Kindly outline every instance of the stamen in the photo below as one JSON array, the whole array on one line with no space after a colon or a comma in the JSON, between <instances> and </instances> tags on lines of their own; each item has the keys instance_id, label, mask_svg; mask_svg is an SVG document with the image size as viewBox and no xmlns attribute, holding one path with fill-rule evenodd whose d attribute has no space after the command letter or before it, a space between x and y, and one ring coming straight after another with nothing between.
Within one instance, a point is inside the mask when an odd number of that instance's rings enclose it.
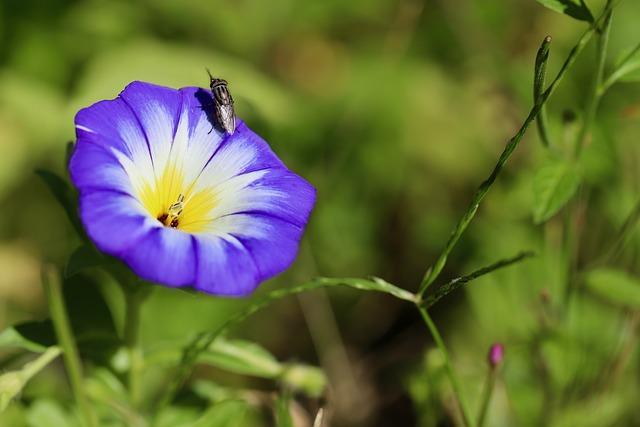
<instances>
[{"instance_id":1,"label":"stamen","mask_svg":"<svg viewBox=\"0 0 640 427\"><path fill-rule=\"evenodd\" d=\"M168 209L168 211L169 215L178 216L181 214L184 208L184 197L181 193L178 197L177 201L171 205Z\"/></svg>"},{"instance_id":2,"label":"stamen","mask_svg":"<svg viewBox=\"0 0 640 427\"><path fill-rule=\"evenodd\" d=\"M179 217L182 213L184 209L184 202L185 198L183 194L180 194L177 199L175 203L171 204L167 210L167 213L163 213L156 218L164 225L174 228L177 228L179 224Z\"/></svg>"}]
</instances>

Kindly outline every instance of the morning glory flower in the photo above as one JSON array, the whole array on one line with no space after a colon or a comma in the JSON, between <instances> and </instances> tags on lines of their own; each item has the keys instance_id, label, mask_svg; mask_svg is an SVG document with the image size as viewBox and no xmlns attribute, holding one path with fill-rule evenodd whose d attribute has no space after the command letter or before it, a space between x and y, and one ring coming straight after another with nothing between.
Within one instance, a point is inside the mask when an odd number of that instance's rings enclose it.
<instances>
[{"instance_id":1,"label":"morning glory flower","mask_svg":"<svg viewBox=\"0 0 640 427\"><path fill-rule=\"evenodd\" d=\"M87 234L100 251L123 260L140 278L173 287L188 286L210 294L236 296L249 294L263 281L285 270L295 258L301 236L315 201L315 190L310 184L287 168L272 151L266 142L239 120L232 136L215 127L210 91L189 86L178 90L142 82L132 82L116 99L102 101L79 111L75 119L77 141L69 166L71 178L79 193L79 213Z\"/></svg>"}]
</instances>

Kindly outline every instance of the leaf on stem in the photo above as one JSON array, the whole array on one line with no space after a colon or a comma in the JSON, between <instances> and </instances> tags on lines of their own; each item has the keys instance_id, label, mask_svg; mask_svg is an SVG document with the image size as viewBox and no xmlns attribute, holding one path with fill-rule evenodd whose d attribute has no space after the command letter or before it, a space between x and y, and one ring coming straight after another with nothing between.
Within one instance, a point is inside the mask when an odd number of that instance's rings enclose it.
<instances>
[{"instance_id":1,"label":"leaf on stem","mask_svg":"<svg viewBox=\"0 0 640 427\"><path fill-rule=\"evenodd\" d=\"M522 261L530 257L534 256L534 252L527 251L519 254L514 257L502 260L490 265L477 270L467 275L456 278L441 286L432 294L425 297L424 306L428 308L436 304L441 299L469 282L494 271L514 264Z\"/></svg>"},{"instance_id":2,"label":"leaf on stem","mask_svg":"<svg viewBox=\"0 0 640 427\"><path fill-rule=\"evenodd\" d=\"M547 36L543 41L537 53L535 62L534 75L534 82L533 89L534 103L537 105L541 103L543 99L547 64L549 56L549 50L551 41L551 37ZM538 131L541 141L545 147L549 147L550 145L546 123L546 116L544 107L543 105L536 119Z\"/></svg>"},{"instance_id":3,"label":"leaf on stem","mask_svg":"<svg viewBox=\"0 0 640 427\"><path fill-rule=\"evenodd\" d=\"M247 418L252 409L248 403L240 400L228 400L217 404L208 409L197 421L190 425L190 427L241 427L247 425Z\"/></svg>"},{"instance_id":4,"label":"leaf on stem","mask_svg":"<svg viewBox=\"0 0 640 427\"><path fill-rule=\"evenodd\" d=\"M31 404L26 415L27 423L29 427L36 426L74 427L78 427L78 422L75 418L73 413L68 412L64 407L61 402L47 398L41 398Z\"/></svg>"},{"instance_id":5,"label":"leaf on stem","mask_svg":"<svg viewBox=\"0 0 640 427\"><path fill-rule=\"evenodd\" d=\"M192 366L198 359L229 327L239 323L256 312L276 301L289 296L322 288L344 286L360 290L380 292L387 293L405 301L416 302L416 295L378 278L369 279L351 278L318 278L309 282L293 287L275 290L264 296L258 298L248 305L216 330L204 332L197 335L182 351L183 355L177 367L176 374L165 395L161 400L161 406L171 399L188 376Z\"/></svg>"},{"instance_id":6,"label":"leaf on stem","mask_svg":"<svg viewBox=\"0 0 640 427\"><path fill-rule=\"evenodd\" d=\"M617 81L634 82L640 82L640 44L639 44L633 48L623 51L616 63L614 70L611 75L607 80L609 86Z\"/></svg>"},{"instance_id":7,"label":"leaf on stem","mask_svg":"<svg viewBox=\"0 0 640 427\"><path fill-rule=\"evenodd\" d=\"M615 304L636 309L640 309L640 279L623 271L607 268L593 270L587 274L585 282L587 287L592 293L609 301Z\"/></svg>"},{"instance_id":8,"label":"leaf on stem","mask_svg":"<svg viewBox=\"0 0 640 427\"><path fill-rule=\"evenodd\" d=\"M578 20L592 23L594 22L594 18L584 0L536 0L541 4L546 7L559 13L564 14Z\"/></svg>"},{"instance_id":9,"label":"leaf on stem","mask_svg":"<svg viewBox=\"0 0 640 427\"><path fill-rule=\"evenodd\" d=\"M219 336L198 358L198 363L204 363L226 371L242 375L246 375L269 379L279 380L291 388L302 391L308 395L314 397L319 396L324 392L327 382L326 376L320 368L299 364L287 364L279 362L268 350L257 344L249 341L236 339L230 340Z\"/></svg>"},{"instance_id":10,"label":"leaf on stem","mask_svg":"<svg viewBox=\"0 0 640 427\"><path fill-rule=\"evenodd\" d=\"M42 169L36 169L35 174L40 177L54 197L58 201L65 211L69 220L80 236L84 235L80 220L76 210L76 203L73 189L70 186L67 181L56 174L50 171Z\"/></svg>"},{"instance_id":11,"label":"leaf on stem","mask_svg":"<svg viewBox=\"0 0 640 427\"><path fill-rule=\"evenodd\" d=\"M236 339L232 340L228 340L222 337L218 337L210 346L207 350L200 355L198 361L203 362L224 370L242 375L248 375L271 379L276 378L284 372L284 368L271 353L258 344L248 341Z\"/></svg>"},{"instance_id":12,"label":"leaf on stem","mask_svg":"<svg viewBox=\"0 0 640 427\"><path fill-rule=\"evenodd\" d=\"M301 364L287 364L280 379L285 385L296 390L302 391L310 397L319 398L325 393L328 381L326 375L320 368L313 366Z\"/></svg>"},{"instance_id":13,"label":"leaf on stem","mask_svg":"<svg viewBox=\"0 0 640 427\"><path fill-rule=\"evenodd\" d=\"M0 349L11 348L18 348L38 353L45 352L49 347L54 345L56 341L55 335L51 321L47 321L40 322L27 322L9 327L0 333Z\"/></svg>"},{"instance_id":14,"label":"leaf on stem","mask_svg":"<svg viewBox=\"0 0 640 427\"><path fill-rule=\"evenodd\" d=\"M34 360L27 363L19 370L6 372L0 375L0 412L5 409L14 397L18 395L26 385L30 379L46 367L50 363L61 354L60 348L53 346L48 348Z\"/></svg>"},{"instance_id":15,"label":"leaf on stem","mask_svg":"<svg viewBox=\"0 0 640 427\"><path fill-rule=\"evenodd\" d=\"M64 274L65 278L68 278L89 268L100 266L106 263L107 259L101 254L91 245L87 243L79 247L72 252L65 267Z\"/></svg>"},{"instance_id":16,"label":"leaf on stem","mask_svg":"<svg viewBox=\"0 0 640 427\"><path fill-rule=\"evenodd\" d=\"M581 181L581 177L574 162L566 160L553 158L549 158L538 171L535 176L533 182L534 200L533 215L535 224L543 223L554 215L570 200L577 190Z\"/></svg>"}]
</instances>

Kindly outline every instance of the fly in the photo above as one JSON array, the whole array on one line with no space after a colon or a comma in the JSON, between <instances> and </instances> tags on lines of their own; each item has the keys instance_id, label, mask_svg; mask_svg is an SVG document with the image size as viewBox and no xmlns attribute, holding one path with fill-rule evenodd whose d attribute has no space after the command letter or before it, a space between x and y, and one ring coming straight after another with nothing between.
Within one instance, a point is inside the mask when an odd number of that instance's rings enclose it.
<instances>
[{"instance_id":1,"label":"fly","mask_svg":"<svg viewBox=\"0 0 640 427\"><path fill-rule=\"evenodd\" d=\"M229 90L227 81L219 78L214 78L208 69L207 69L210 79L210 87L213 100L215 115L218 123L225 132L231 135L235 132L236 126L236 121L234 109L234 102Z\"/></svg>"}]
</instances>

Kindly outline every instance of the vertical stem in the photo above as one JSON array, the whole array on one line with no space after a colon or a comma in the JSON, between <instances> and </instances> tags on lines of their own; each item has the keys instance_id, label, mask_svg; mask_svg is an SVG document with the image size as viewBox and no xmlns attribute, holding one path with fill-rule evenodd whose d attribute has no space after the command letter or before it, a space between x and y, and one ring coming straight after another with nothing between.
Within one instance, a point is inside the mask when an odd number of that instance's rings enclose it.
<instances>
[{"instance_id":1,"label":"vertical stem","mask_svg":"<svg viewBox=\"0 0 640 427\"><path fill-rule=\"evenodd\" d=\"M492 171L482 184L477 189L466 211L456 225L434 265L427 270L422 280L417 293L418 299L422 297L427 289L438 277L446 264L449 255L475 215L482 201L500 173L505 164L519 144L532 121L534 120L576 59L591 38L595 30L606 18L613 8L614 3L610 1L607 5L604 12L581 37L573 48L555 77L548 87L541 95L538 102L534 104L525 120L516 134L509 140Z\"/></svg>"},{"instance_id":2,"label":"vertical stem","mask_svg":"<svg viewBox=\"0 0 640 427\"><path fill-rule=\"evenodd\" d=\"M416 305L436 344L444 358L446 371L452 386L454 394L455 395L459 405L465 426L470 427L476 427L465 399L458 379L452 366L448 352L440 334L436 326L425 308L417 304Z\"/></svg>"},{"instance_id":3,"label":"vertical stem","mask_svg":"<svg viewBox=\"0 0 640 427\"><path fill-rule=\"evenodd\" d=\"M128 384L131 403L134 408L137 407L140 401L140 381L142 362L142 353L139 344L139 331L140 309L144 296L140 290L136 289L125 289L126 303L126 307L124 333L124 340L128 351L130 364L128 376Z\"/></svg>"},{"instance_id":4,"label":"vertical stem","mask_svg":"<svg viewBox=\"0 0 640 427\"><path fill-rule=\"evenodd\" d=\"M604 76L604 68L612 17L613 5L613 0L607 0L604 11L604 19L601 26L596 26L597 39L596 54L596 68L587 104L585 108L584 119L574 145L574 159L579 159L583 148L585 139L592 126L603 92L600 91ZM566 283L564 302L565 307L569 304L575 288L575 279L577 267L579 231L576 226L579 212L582 204L578 196L569 206L565 213L564 240L565 246L564 250L567 258Z\"/></svg>"},{"instance_id":5,"label":"vertical stem","mask_svg":"<svg viewBox=\"0 0 640 427\"><path fill-rule=\"evenodd\" d=\"M591 127L597 111L602 95L600 88L602 84L604 75L604 70L610 30L612 13L611 0L608 0L604 10L607 10L601 29L597 33L596 68L589 97L589 100L585 109L585 117L579 133L577 137L574 149L574 158L578 158L582 150L584 144L584 140Z\"/></svg>"},{"instance_id":6,"label":"vertical stem","mask_svg":"<svg viewBox=\"0 0 640 427\"><path fill-rule=\"evenodd\" d=\"M483 391L482 396L480 409L478 414L478 418L477 427L483 427L486 417L486 415L493 391L495 383L496 377L496 371L493 367L489 369Z\"/></svg>"},{"instance_id":7,"label":"vertical stem","mask_svg":"<svg viewBox=\"0 0 640 427\"><path fill-rule=\"evenodd\" d=\"M63 351L63 356L73 394L79 407L81 413L84 420L84 424L88 427L97 427L97 418L89 402L84 389L82 368L78 352L67 315L61 287L60 277L54 266L44 266L42 273L42 279L43 285L48 302L51 316L56 334L59 344Z\"/></svg>"}]
</instances>

